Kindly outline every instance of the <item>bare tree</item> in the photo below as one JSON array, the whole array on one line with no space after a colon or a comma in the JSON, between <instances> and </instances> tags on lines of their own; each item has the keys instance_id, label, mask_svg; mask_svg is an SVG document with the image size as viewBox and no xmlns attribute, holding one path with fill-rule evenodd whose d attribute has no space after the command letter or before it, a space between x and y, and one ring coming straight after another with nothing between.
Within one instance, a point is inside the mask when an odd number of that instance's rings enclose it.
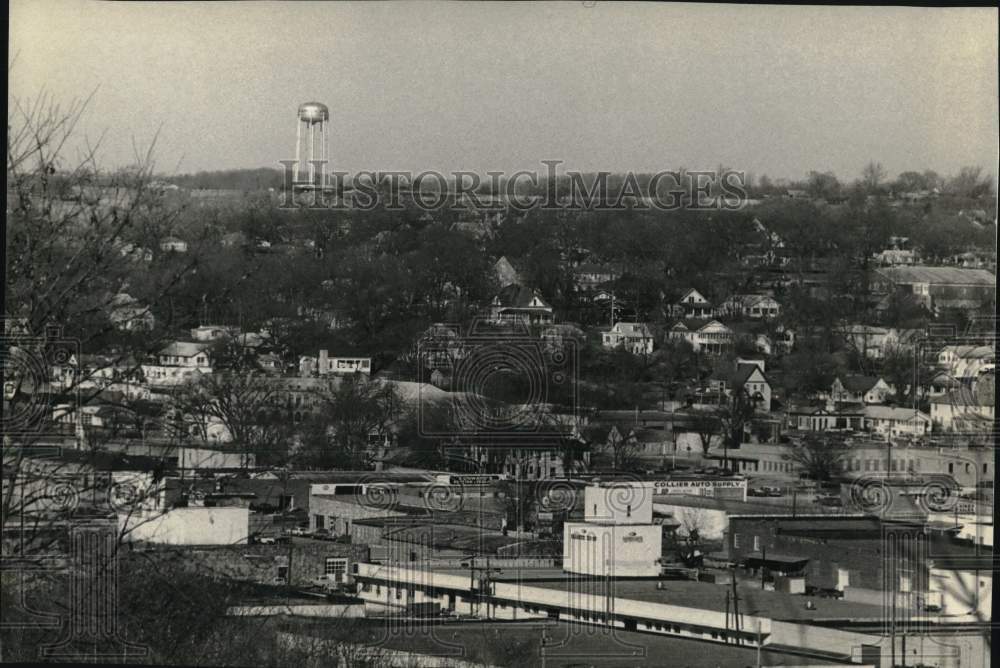
<instances>
[{"instance_id":1,"label":"bare tree","mask_svg":"<svg viewBox=\"0 0 1000 668\"><path fill-rule=\"evenodd\" d=\"M43 537L55 516L37 511L37 500L23 494L30 477L25 468L42 448L64 445L65 437L51 422L51 407L60 402L75 411L102 392L103 384L90 382L107 366L84 370L80 356L84 350L111 345L116 351L107 364L116 365L129 358L135 371L146 354L159 348L163 330L121 333L109 316L116 295L129 285L141 284L152 303L170 293L194 265L194 258L151 270L142 247L150 230L168 229L179 213L153 186L152 146L145 152L136 150L135 167L111 172L101 171L98 165L99 142L83 145L81 157L72 161L68 156L79 140L78 126L90 102L90 97L65 106L46 93L32 99L13 96L9 101L7 147L7 246L5 348L18 354L4 356L2 364L5 379L2 520L5 528L33 513L29 525L39 530L21 533L21 550L29 553L34 537ZM52 488L73 489L75 493L97 492L96 477L89 468L49 462L44 474L52 476ZM57 365L75 370L56 381L49 371ZM73 478L63 488L56 484L61 475Z\"/></svg>"},{"instance_id":2,"label":"bare tree","mask_svg":"<svg viewBox=\"0 0 1000 668\"><path fill-rule=\"evenodd\" d=\"M844 459L849 449L848 445L843 441L836 439L821 439L817 437L807 437L790 451L790 457L803 471L806 475L815 480L829 480L836 476L842 469Z\"/></svg>"},{"instance_id":3,"label":"bare tree","mask_svg":"<svg viewBox=\"0 0 1000 668\"><path fill-rule=\"evenodd\" d=\"M336 386L318 391L318 412L305 426L302 436L304 461L315 466L329 466L358 469L367 466L370 436L385 437L389 432L390 427L402 414L401 400L393 385L359 376L344 378Z\"/></svg>"}]
</instances>

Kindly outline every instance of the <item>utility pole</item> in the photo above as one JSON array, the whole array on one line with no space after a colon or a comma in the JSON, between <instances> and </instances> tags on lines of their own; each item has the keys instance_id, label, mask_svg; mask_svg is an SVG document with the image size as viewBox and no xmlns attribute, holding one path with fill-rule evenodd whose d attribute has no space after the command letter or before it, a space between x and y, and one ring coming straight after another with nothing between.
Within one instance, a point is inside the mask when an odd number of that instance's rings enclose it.
<instances>
[{"instance_id":1,"label":"utility pole","mask_svg":"<svg viewBox=\"0 0 1000 668\"><path fill-rule=\"evenodd\" d=\"M766 546L762 545L761 576L761 590L765 590L765 579L766 557Z\"/></svg>"}]
</instances>

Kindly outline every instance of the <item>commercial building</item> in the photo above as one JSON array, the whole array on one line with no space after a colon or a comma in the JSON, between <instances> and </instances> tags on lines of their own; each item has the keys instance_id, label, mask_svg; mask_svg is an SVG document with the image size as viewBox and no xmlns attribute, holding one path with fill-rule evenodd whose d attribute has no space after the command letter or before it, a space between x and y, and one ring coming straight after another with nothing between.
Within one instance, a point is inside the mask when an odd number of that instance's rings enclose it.
<instances>
[{"instance_id":1,"label":"commercial building","mask_svg":"<svg viewBox=\"0 0 1000 668\"><path fill-rule=\"evenodd\" d=\"M656 577L661 571L660 561L662 553L662 526L653 523L653 497L652 484L613 482L592 484L584 489L584 521L565 522L563 537L563 570L584 575L614 577Z\"/></svg>"}]
</instances>

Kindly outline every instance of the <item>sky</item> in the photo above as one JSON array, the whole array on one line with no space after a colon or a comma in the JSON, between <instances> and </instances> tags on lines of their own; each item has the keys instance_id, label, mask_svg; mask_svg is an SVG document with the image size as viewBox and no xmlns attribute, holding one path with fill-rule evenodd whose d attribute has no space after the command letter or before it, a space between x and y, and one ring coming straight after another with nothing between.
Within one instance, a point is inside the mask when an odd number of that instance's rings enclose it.
<instances>
[{"instance_id":1,"label":"sky","mask_svg":"<svg viewBox=\"0 0 1000 668\"><path fill-rule=\"evenodd\" d=\"M44 92L65 103L94 94L79 129L90 141L106 132L101 148L102 166L131 163L135 145L145 147L156 137L156 166L163 173L280 166L277 161L294 157L296 110L300 102L319 100L331 109L330 157L337 170L541 170L540 160L562 160L566 170L599 171L735 168L776 178L800 178L811 170L832 171L844 181L855 179L870 160L880 161L891 176L910 169L955 173L963 165L979 165L995 176L998 153L998 10L987 8L810 7L588 2L538 3L401 2L361 3L261 2L109 3L86 0L12 0L10 7L10 94L26 101Z\"/></svg>"}]
</instances>

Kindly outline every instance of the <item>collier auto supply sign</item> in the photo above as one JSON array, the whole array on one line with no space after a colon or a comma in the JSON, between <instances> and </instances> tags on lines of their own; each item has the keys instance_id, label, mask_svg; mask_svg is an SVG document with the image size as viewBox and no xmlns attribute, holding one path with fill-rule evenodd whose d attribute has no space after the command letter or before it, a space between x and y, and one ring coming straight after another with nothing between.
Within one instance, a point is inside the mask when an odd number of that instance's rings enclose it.
<instances>
[{"instance_id":1,"label":"collier auto supply sign","mask_svg":"<svg viewBox=\"0 0 1000 668\"><path fill-rule=\"evenodd\" d=\"M746 500L747 490L747 479L691 479L689 480L661 480L653 482L654 494L675 494L696 495L730 499Z\"/></svg>"}]
</instances>

